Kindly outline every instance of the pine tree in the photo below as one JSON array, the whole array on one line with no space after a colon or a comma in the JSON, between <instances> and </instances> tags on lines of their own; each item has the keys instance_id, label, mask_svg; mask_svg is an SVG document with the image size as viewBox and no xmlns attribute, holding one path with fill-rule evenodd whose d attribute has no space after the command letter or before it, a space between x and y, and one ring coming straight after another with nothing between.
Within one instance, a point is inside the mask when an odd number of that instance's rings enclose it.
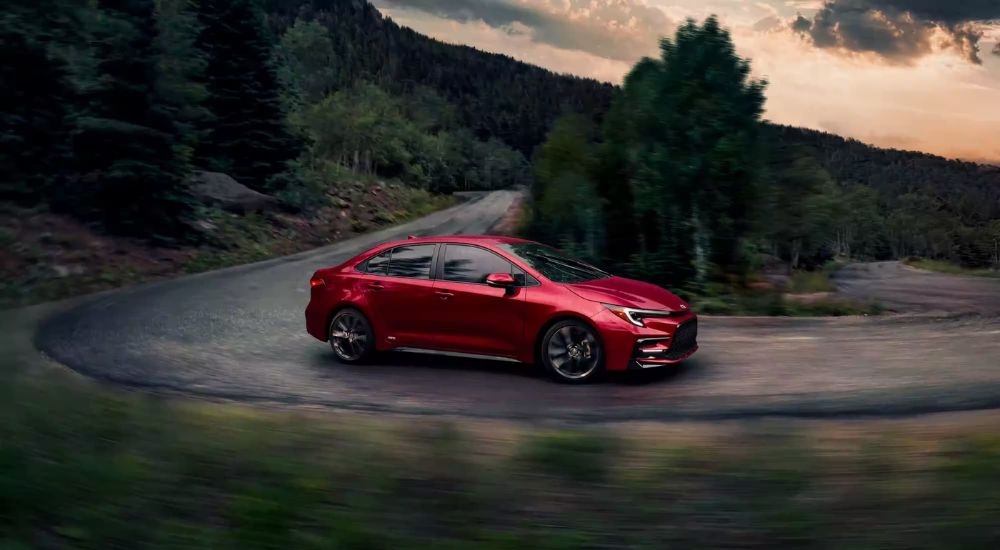
<instances>
[{"instance_id":1,"label":"pine tree","mask_svg":"<svg viewBox=\"0 0 1000 550\"><path fill-rule=\"evenodd\" d=\"M160 53L156 47L157 31L153 0L99 0L99 27L93 35L94 52L97 59L97 84L87 95L87 105L74 140L74 151L81 178L74 192L62 197L62 206L78 211L85 207L102 220L107 228L117 232L167 238L181 233L188 206L183 188L187 169L175 148L179 132L171 117L169 106L157 93L157 65Z\"/></svg>"},{"instance_id":2,"label":"pine tree","mask_svg":"<svg viewBox=\"0 0 1000 550\"><path fill-rule=\"evenodd\" d=\"M289 129L281 98L278 78L272 62L272 41L265 24L262 11L254 0L201 0L198 18L203 28L196 44L207 55L208 63L205 74L209 95L205 104L215 117L196 156L197 162L210 169L228 173L244 184L259 190L275 190L278 185L273 177L287 170L288 162L298 156L303 144Z\"/></svg>"},{"instance_id":3,"label":"pine tree","mask_svg":"<svg viewBox=\"0 0 1000 550\"><path fill-rule=\"evenodd\" d=\"M629 76L624 87L624 100L630 102L631 136L638 151L635 168L636 212L652 257L679 271L665 281L675 284L693 278L702 283L708 275L745 274L746 265L742 247L751 230L751 221L760 164L759 131L766 82L749 79L750 63L736 55L730 36L712 16L701 26L690 20L679 29L673 40L663 39L661 59L641 61Z\"/></svg>"},{"instance_id":4,"label":"pine tree","mask_svg":"<svg viewBox=\"0 0 1000 550\"><path fill-rule=\"evenodd\" d=\"M12 0L4 6L5 13L0 17L0 198L30 204L36 203L52 192L53 182L69 161L69 115L76 99L65 62L50 50L52 44L69 36L77 25L73 6L59 0Z\"/></svg>"}]
</instances>

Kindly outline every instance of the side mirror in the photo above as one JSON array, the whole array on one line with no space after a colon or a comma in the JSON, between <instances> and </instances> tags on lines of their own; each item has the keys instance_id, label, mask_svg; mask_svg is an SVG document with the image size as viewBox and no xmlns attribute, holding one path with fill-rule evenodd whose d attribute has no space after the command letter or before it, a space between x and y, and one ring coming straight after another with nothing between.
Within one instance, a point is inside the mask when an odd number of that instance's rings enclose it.
<instances>
[{"instance_id":1,"label":"side mirror","mask_svg":"<svg viewBox=\"0 0 1000 550\"><path fill-rule=\"evenodd\" d=\"M513 276L509 273L492 273L486 276L486 284L493 287L508 288L516 286L516 282Z\"/></svg>"}]
</instances>

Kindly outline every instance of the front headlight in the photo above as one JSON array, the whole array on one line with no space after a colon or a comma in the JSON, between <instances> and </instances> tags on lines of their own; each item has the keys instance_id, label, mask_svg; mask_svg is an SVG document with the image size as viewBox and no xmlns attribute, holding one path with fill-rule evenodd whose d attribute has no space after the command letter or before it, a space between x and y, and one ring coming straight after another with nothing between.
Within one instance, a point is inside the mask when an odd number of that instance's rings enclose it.
<instances>
[{"instance_id":1,"label":"front headlight","mask_svg":"<svg viewBox=\"0 0 1000 550\"><path fill-rule=\"evenodd\" d=\"M645 327L644 319L668 317L675 315L675 312L664 310L652 310L632 308L610 304L601 304L618 317L636 326Z\"/></svg>"}]
</instances>

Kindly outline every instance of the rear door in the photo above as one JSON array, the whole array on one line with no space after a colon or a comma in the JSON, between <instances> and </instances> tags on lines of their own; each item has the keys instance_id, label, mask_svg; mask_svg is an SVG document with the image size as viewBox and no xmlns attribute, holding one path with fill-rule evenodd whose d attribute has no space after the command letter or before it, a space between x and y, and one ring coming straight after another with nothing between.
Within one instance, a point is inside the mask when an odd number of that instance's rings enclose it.
<instances>
[{"instance_id":1,"label":"rear door","mask_svg":"<svg viewBox=\"0 0 1000 550\"><path fill-rule=\"evenodd\" d=\"M366 277L364 291L371 311L379 349L402 346L425 347L432 344L430 309L437 305L432 294L434 282L431 277L431 272L435 251L439 245L431 243L398 246L379 254L368 261L365 267Z\"/></svg>"},{"instance_id":2,"label":"rear door","mask_svg":"<svg viewBox=\"0 0 1000 550\"><path fill-rule=\"evenodd\" d=\"M512 273L519 282L524 280L523 271L499 255L483 247L461 244L442 244L437 265L437 279L434 285L434 304L431 314L440 349L451 351L512 357L516 357L523 344L525 289L521 286L510 290L488 286L484 281L489 273L503 272Z\"/></svg>"}]
</instances>

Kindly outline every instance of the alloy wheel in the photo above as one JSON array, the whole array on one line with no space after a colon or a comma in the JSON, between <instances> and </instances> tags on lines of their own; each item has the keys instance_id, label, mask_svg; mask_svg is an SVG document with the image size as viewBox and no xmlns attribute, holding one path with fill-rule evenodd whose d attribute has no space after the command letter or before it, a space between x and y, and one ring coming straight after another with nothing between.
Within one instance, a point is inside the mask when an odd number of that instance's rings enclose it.
<instances>
[{"instance_id":1,"label":"alloy wheel","mask_svg":"<svg viewBox=\"0 0 1000 550\"><path fill-rule=\"evenodd\" d=\"M356 361L363 357L367 349L368 342L371 336L369 327L367 322L360 313L350 310L346 310L339 313L332 319L330 330L330 340L335 353L342 359L346 361Z\"/></svg>"},{"instance_id":2,"label":"alloy wheel","mask_svg":"<svg viewBox=\"0 0 1000 550\"><path fill-rule=\"evenodd\" d=\"M549 339L546 351L552 370L562 377L569 380L579 380L589 377L598 367L600 360L600 348L596 337L588 328L575 324L570 324L560 328L553 333Z\"/></svg>"}]
</instances>

